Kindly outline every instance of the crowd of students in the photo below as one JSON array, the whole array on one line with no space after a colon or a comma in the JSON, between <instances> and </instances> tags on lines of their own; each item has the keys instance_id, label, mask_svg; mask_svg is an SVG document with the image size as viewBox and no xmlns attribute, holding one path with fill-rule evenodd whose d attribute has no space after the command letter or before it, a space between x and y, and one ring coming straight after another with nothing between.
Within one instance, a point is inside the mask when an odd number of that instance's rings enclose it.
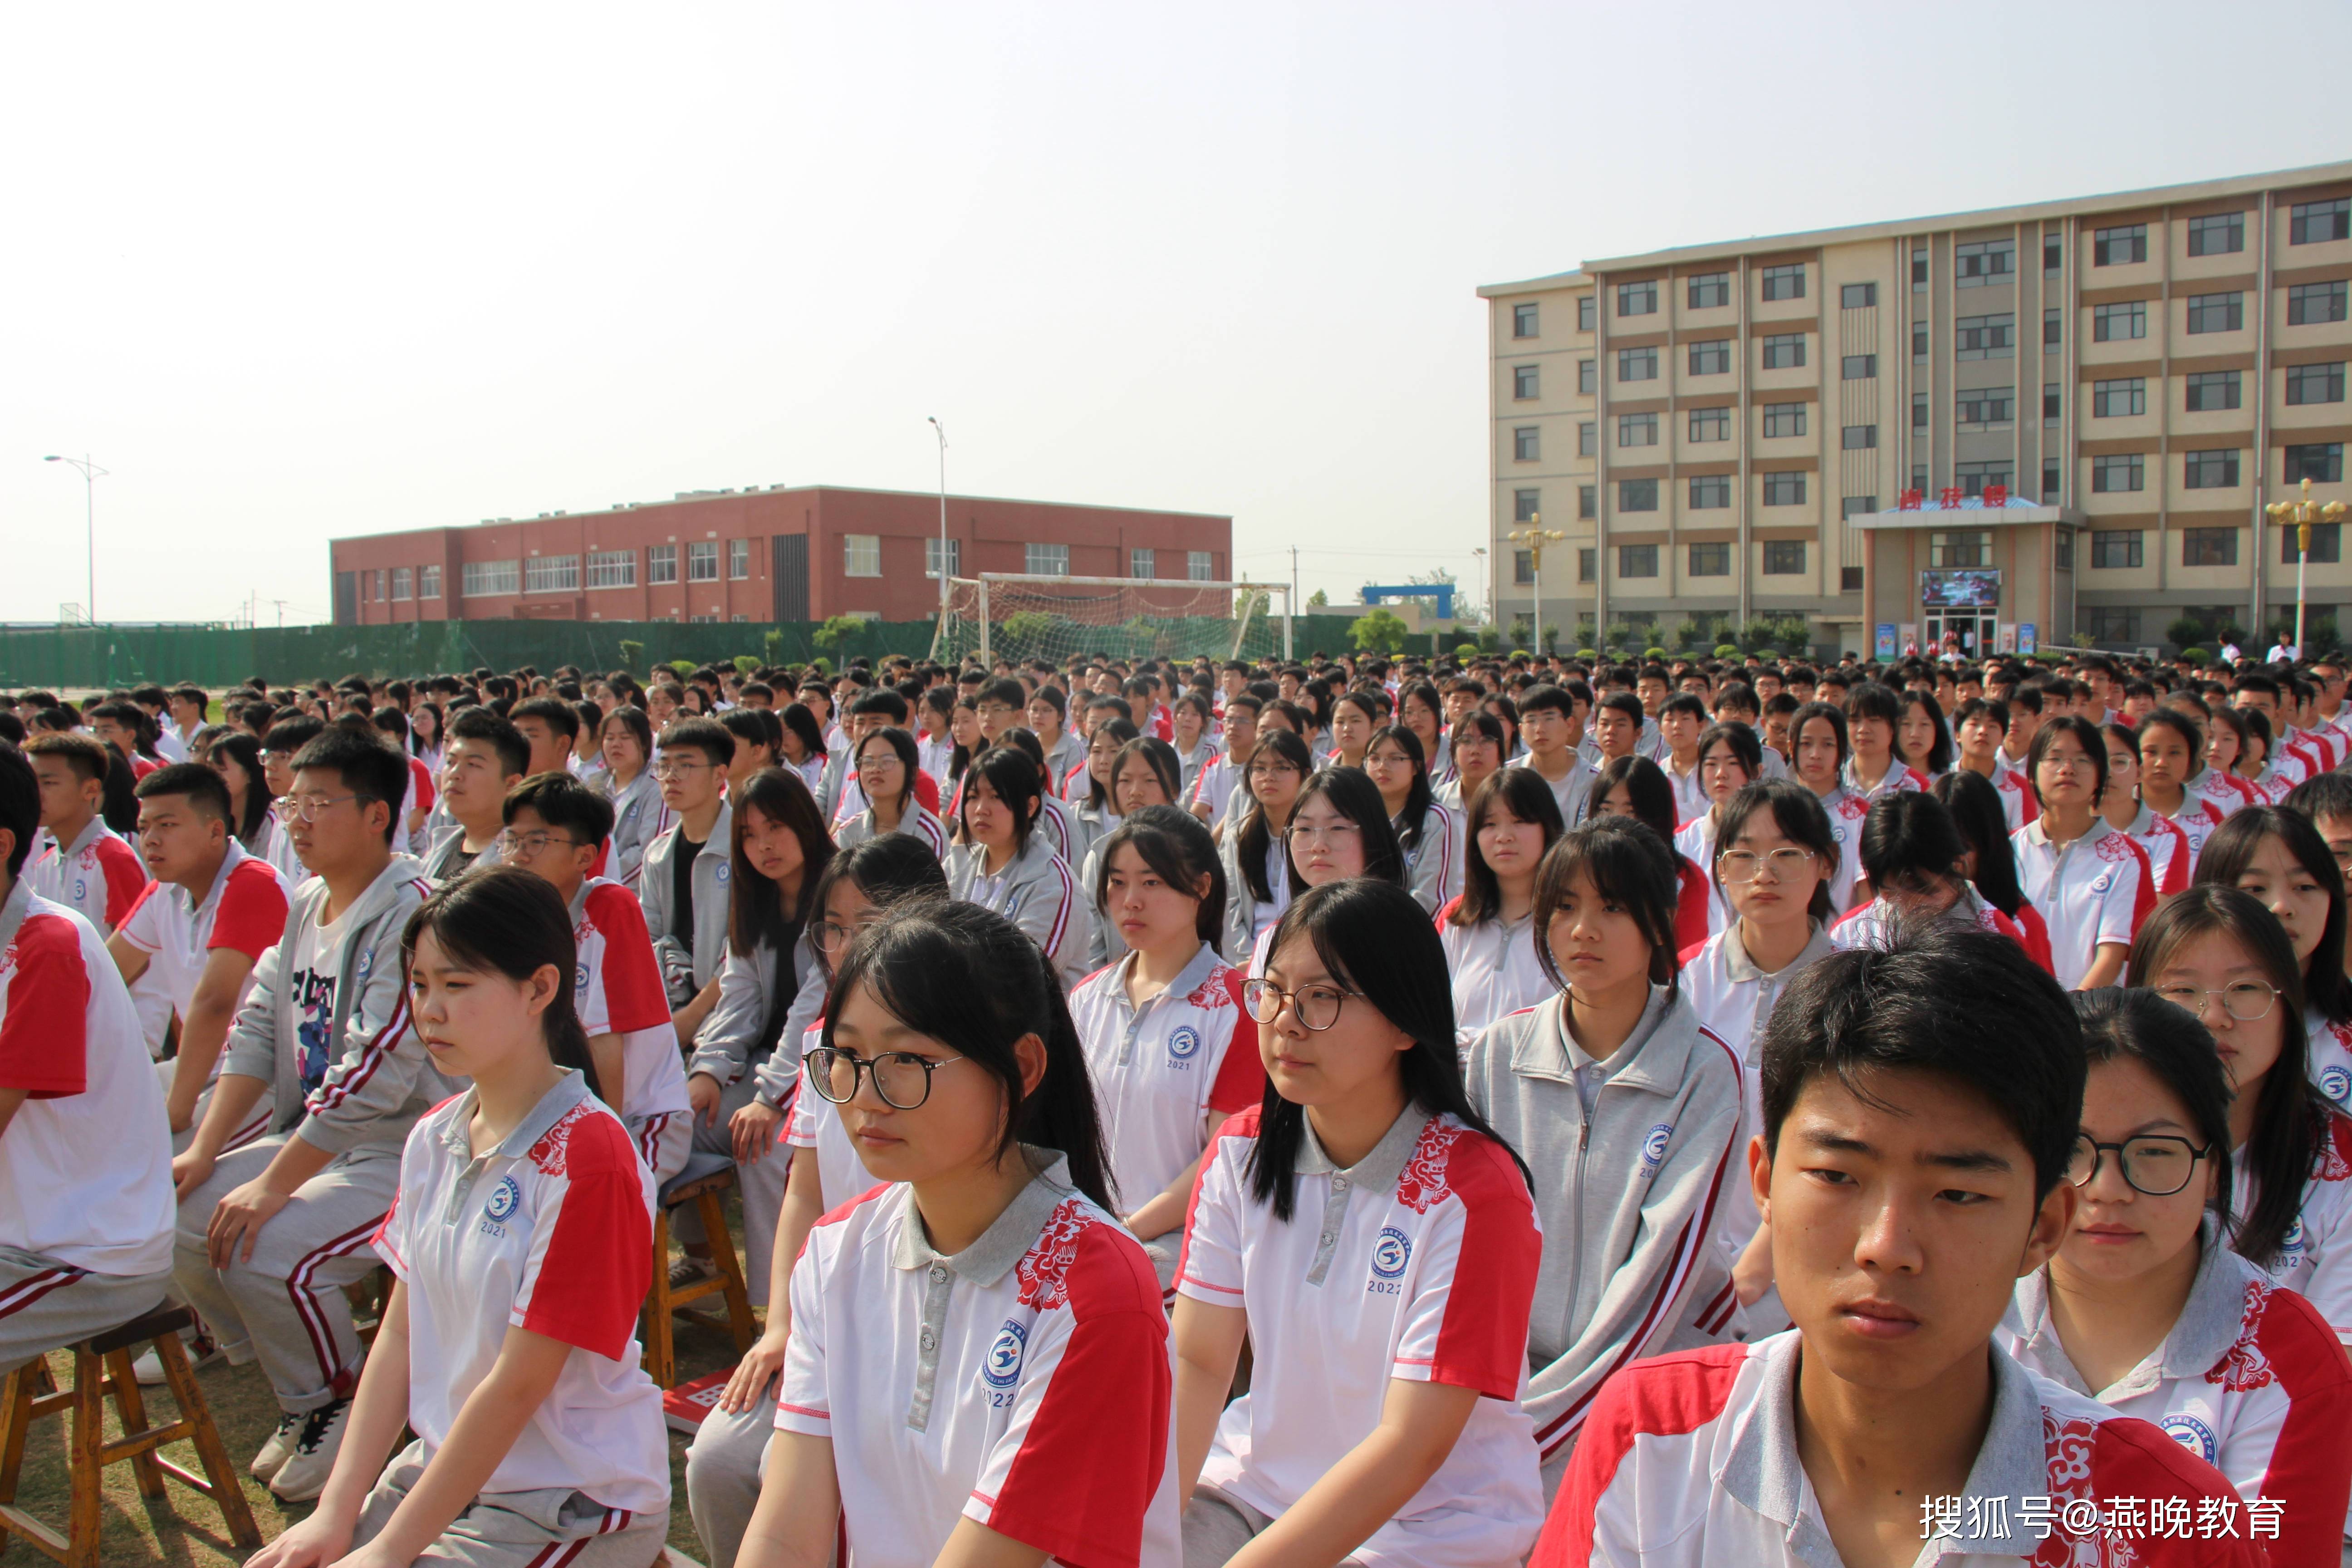
<instances>
[{"instance_id":1,"label":"crowd of students","mask_svg":"<svg viewBox=\"0 0 2352 1568\"><path fill-rule=\"evenodd\" d=\"M256 1563L646 1564L661 1551L671 1498L659 1401L636 1347L656 1192L698 1152L734 1162L760 1333L688 1452L688 1506L711 1564L1034 1564L1910 1563L1928 1550L2066 1563L2336 1562L2352 1499L2352 1026L2344 882L2352 859L2352 716L2341 662L2198 669L2085 655L1992 662L1573 661L1044 662L585 675L578 669L0 700L0 1372L173 1299L196 1309L195 1356L259 1368L282 1415L251 1471L309 1513ZM384 1266L395 1283L364 1351L345 1290ZM681 1211L674 1284L710 1273L711 1243Z\"/></svg>"}]
</instances>

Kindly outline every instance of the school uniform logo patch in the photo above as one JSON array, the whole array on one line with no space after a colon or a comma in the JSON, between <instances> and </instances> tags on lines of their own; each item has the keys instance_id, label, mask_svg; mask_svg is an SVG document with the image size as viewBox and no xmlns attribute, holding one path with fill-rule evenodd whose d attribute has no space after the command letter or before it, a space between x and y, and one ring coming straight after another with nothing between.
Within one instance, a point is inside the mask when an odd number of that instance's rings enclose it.
<instances>
[{"instance_id":1,"label":"school uniform logo patch","mask_svg":"<svg viewBox=\"0 0 2352 1568\"><path fill-rule=\"evenodd\" d=\"M1643 1141L1642 1148L1641 1172L1645 1176L1654 1173L1662 1162L1669 1145L1673 1130L1672 1124L1658 1124L1650 1129Z\"/></svg>"},{"instance_id":2,"label":"school uniform logo patch","mask_svg":"<svg viewBox=\"0 0 2352 1568\"><path fill-rule=\"evenodd\" d=\"M726 884L730 879L731 872L731 867L723 863L716 867L716 880L721 885Z\"/></svg>"},{"instance_id":3,"label":"school uniform logo patch","mask_svg":"<svg viewBox=\"0 0 2352 1568\"><path fill-rule=\"evenodd\" d=\"M1170 1037L1168 1048L1171 1060L1179 1064L1187 1063L1199 1053L1202 1046L1202 1038L1198 1031L1189 1025L1175 1029Z\"/></svg>"},{"instance_id":4,"label":"school uniform logo patch","mask_svg":"<svg viewBox=\"0 0 2352 1568\"><path fill-rule=\"evenodd\" d=\"M1370 1268L1374 1275L1381 1279L1394 1279L1403 1272L1409 1261L1412 1243L1410 1237L1395 1227L1385 1227L1381 1232L1371 1251Z\"/></svg>"},{"instance_id":5,"label":"school uniform logo patch","mask_svg":"<svg viewBox=\"0 0 2352 1568\"><path fill-rule=\"evenodd\" d=\"M1008 1320L993 1341L983 1360L982 1370L982 1380L991 1387L1003 1389L1012 1387L1018 1380L1025 1347L1026 1328L1017 1321Z\"/></svg>"},{"instance_id":6,"label":"school uniform logo patch","mask_svg":"<svg viewBox=\"0 0 2352 1568\"><path fill-rule=\"evenodd\" d=\"M2343 1105L2352 1094L2352 1072L2340 1065L2332 1064L2322 1070L2318 1080L2324 1095L2332 1101Z\"/></svg>"},{"instance_id":7,"label":"school uniform logo patch","mask_svg":"<svg viewBox=\"0 0 2352 1568\"><path fill-rule=\"evenodd\" d=\"M2213 1463L2218 1454L2218 1440L2211 1427L2199 1418L2184 1414L2174 1414L2162 1417L2160 1427L2179 1445L2209 1464Z\"/></svg>"},{"instance_id":8,"label":"school uniform logo patch","mask_svg":"<svg viewBox=\"0 0 2352 1568\"><path fill-rule=\"evenodd\" d=\"M513 1215L519 1206L521 1195L519 1184L511 1174L502 1178L490 1195L484 1211L485 1217L493 1223L502 1223Z\"/></svg>"}]
</instances>

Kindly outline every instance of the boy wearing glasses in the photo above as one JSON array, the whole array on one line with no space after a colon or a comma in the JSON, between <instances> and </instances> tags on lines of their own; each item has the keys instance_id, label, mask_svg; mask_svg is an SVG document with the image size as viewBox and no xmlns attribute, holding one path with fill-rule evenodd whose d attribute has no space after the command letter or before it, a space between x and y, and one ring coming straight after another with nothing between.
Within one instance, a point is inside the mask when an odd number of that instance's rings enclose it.
<instances>
[{"instance_id":1,"label":"boy wearing glasses","mask_svg":"<svg viewBox=\"0 0 2352 1568\"><path fill-rule=\"evenodd\" d=\"M399 940L409 914L431 890L415 859L392 852L396 812L408 779L404 757L366 731L331 725L296 754L290 792L273 807L312 876L293 893L282 931L254 971L250 993L230 1033L226 1059L194 1141L172 1163L180 1203L173 1271L176 1292L196 1309L231 1363L258 1360L277 1395L282 1420L250 1467L283 1500L309 1500L322 1489L342 1438L362 1357L343 1287L363 1279L378 1263L372 1243L396 1191L402 1146L416 1118L455 1089L431 1064L407 1014ZM229 1145L267 1104L269 1133L239 1149Z\"/></svg>"},{"instance_id":2,"label":"boy wearing glasses","mask_svg":"<svg viewBox=\"0 0 2352 1568\"><path fill-rule=\"evenodd\" d=\"M446 731L448 740L442 773L440 805L455 824L436 835L424 858L425 875L436 885L444 884L471 869L500 863L497 841L505 825L501 806L506 794L523 777L530 759L530 745L513 723L483 707L469 707L450 717Z\"/></svg>"}]
</instances>

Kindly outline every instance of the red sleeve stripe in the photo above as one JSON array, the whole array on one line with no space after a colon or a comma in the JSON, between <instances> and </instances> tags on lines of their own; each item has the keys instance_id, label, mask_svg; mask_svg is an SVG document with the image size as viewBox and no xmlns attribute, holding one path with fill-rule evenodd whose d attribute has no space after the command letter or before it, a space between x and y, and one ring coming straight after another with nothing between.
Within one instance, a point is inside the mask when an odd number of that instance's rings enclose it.
<instances>
[{"instance_id":1,"label":"red sleeve stripe","mask_svg":"<svg viewBox=\"0 0 2352 1568\"><path fill-rule=\"evenodd\" d=\"M341 1104L372 1078L390 1050L385 1042L398 1034L409 1022L404 991L386 1024L364 1047L352 1071L337 1083L322 1086L310 1096L306 1108L314 1115Z\"/></svg>"},{"instance_id":2,"label":"red sleeve stripe","mask_svg":"<svg viewBox=\"0 0 2352 1568\"><path fill-rule=\"evenodd\" d=\"M1592 1426L1576 1450L1527 1568L1585 1568L1591 1556L1597 1513L1640 1436L1677 1436L1694 1433L1723 1415L1748 1352L1746 1346L1733 1345L1679 1352L1646 1363L1635 1378L1622 1379L1595 1410Z\"/></svg>"},{"instance_id":3,"label":"red sleeve stripe","mask_svg":"<svg viewBox=\"0 0 2352 1568\"><path fill-rule=\"evenodd\" d=\"M1175 1279L1227 1294L1241 1296L1244 1291L1213 1284L1191 1275L1189 1268L1190 1251L1202 1190L1219 1155L1218 1144L1226 1137L1256 1137L1259 1112L1251 1109L1230 1119L1213 1133L1197 1167L1192 1193L1189 1194Z\"/></svg>"},{"instance_id":4,"label":"red sleeve stripe","mask_svg":"<svg viewBox=\"0 0 2352 1568\"><path fill-rule=\"evenodd\" d=\"M136 853L119 838L103 838L99 841L98 856L107 885L106 924L110 931L121 924L150 882L146 868Z\"/></svg>"},{"instance_id":5,"label":"red sleeve stripe","mask_svg":"<svg viewBox=\"0 0 2352 1568\"><path fill-rule=\"evenodd\" d=\"M32 1099L76 1096L87 1090L91 984L79 926L63 916L37 912L22 920L12 945L16 963L7 979L7 1007L0 1021L0 1086L24 1090Z\"/></svg>"},{"instance_id":6,"label":"red sleeve stripe","mask_svg":"<svg viewBox=\"0 0 2352 1568\"><path fill-rule=\"evenodd\" d=\"M798 1405L786 1402L780 1401L778 1408L782 1411L822 1420L830 1420L829 1411Z\"/></svg>"},{"instance_id":7,"label":"red sleeve stripe","mask_svg":"<svg viewBox=\"0 0 2352 1568\"><path fill-rule=\"evenodd\" d=\"M2336 1548L2352 1483L2352 1373L2331 1329L2306 1300L2289 1290L2270 1291L2255 1332L2256 1341L2290 1401L2286 1415L2273 1442L2260 1490L2264 1497L2294 1499L2295 1517L2284 1522L2278 1556L2280 1562L2320 1562Z\"/></svg>"},{"instance_id":8,"label":"red sleeve stripe","mask_svg":"<svg viewBox=\"0 0 2352 1568\"><path fill-rule=\"evenodd\" d=\"M1067 930L1071 909L1076 897L1076 883L1066 861L1057 858L1052 866L1061 886L1061 901L1056 912L1049 940L1045 949L1048 957L1058 958Z\"/></svg>"},{"instance_id":9,"label":"red sleeve stripe","mask_svg":"<svg viewBox=\"0 0 2352 1568\"><path fill-rule=\"evenodd\" d=\"M1248 1016L1242 1005L1242 990L1245 981L1240 971L1229 968L1223 973L1223 984L1232 1004L1233 1022L1209 1096L1209 1108L1236 1113L1261 1103L1266 1078L1255 1041L1244 1037L1243 1020Z\"/></svg>"}]
</instances>

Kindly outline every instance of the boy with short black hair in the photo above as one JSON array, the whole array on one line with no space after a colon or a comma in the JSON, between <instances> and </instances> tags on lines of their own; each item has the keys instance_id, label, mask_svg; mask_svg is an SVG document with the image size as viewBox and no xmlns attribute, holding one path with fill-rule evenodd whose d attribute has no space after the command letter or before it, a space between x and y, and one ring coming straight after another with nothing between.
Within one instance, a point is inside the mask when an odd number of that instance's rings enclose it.
<instances>
[{"instance_id":1,"label":"boy with short black hair","mask_svg":"<svg viewBox=\"0 0 2352 1568\"><path fill-rule=\"evenodd\" d=\"M1759 1341L1674 1353L1634 1363L1602 1386L1529 1566L1913 1563L1927 1540L1944 1534L1969 1563L2025 1559L2087 1565L2258 1564L2267 1560L2228 1480L2165 1434L2027 1371L1991 1342L2019 1278L2040 1268L2069 1232L2077 1193L2063 1178L2076 1136L2086 1068L2080 1027L2065 993L2013 942L1988 932L1941 930L1819 960L1793 981L1774 1010L1760 1046L1763 1128L1747 1152L1752 1185L1770 1231L1775 1285L1796 1327ZM2140 1517L2208 1518L2226 1506L2236 1537L2105 1530L2126 1498Z\"/></svg>"},{"instance_id":2,"label":"boy with short black hair","mask_svg":"<svg viewBox=\"0 0 2352 1568\"><path fill-rule=\"evenodd\" d=\"M541 696L517 704L507 717L526 742L529 756L520 771L526 777L547 772L570 772L580 726L578 714L566 700L551 696Z\"/></svg>"},{"instance_id":3,"label":"boy with short black hair","mask_svg":"<svg viewBox=\"0 0 2352 1568\"><path fill-rule=\"evenodd\" d=\"M716 720L697 718L674 721L660 736L661 759L653 768L672 824L646 847L636 891L661 970L680 1044L689 1043L718 998L718 973L725 955L730 910L731 807L720 788L736 747L733 735Z\"/></svg>"},{"instance_id":4,"label":"boy with short black hair","mask_svg":"<svg viewBox=\"0 0 2352 1568\"><path fill-rule=\"evenodd\" d=\"M1521 762L1538 773L1552 790L1560 810L1563 823L1572 824L1581 819L1596 767L1584 763L1580 752L1583 737L1570 694L1560 686L1546 683L1528 688L1518 701L1518 734L1528 752ZM1638 732L1639 700L1627 697L1633 710Z\"/></svg>"},{"instance_id":5,"label":"boy with short black hair","mask_svg":"<svg viewBox=\"0 0 2352 1568\"><path fill-rule=\"evenodd\" d=\"M41 832L30 843L30 863L25 876L36 894L82 914L103 937L112 934L149 879L132 847L107 826L100 815L111 761L108 744L86 733L67 731L33 734L23 748L38 784Z\"/></svg>"},{"instance_id":6,"label":"boy with short black hair","mask_svg":"<svg viewBox=\"0 0 2352 1568\"><path fill-rule=\"evenodd\" d=\"M439 885L475 868L498 864L497 838L503 828L502 805L506 795L523 776L530 760L530 746L514 723L482 707L463 709L450 717L446 728L447 742L442 771L440 808L454 824L437 833L425 854L423 869L428 879Z\"/></svg>"}]
</instances>

